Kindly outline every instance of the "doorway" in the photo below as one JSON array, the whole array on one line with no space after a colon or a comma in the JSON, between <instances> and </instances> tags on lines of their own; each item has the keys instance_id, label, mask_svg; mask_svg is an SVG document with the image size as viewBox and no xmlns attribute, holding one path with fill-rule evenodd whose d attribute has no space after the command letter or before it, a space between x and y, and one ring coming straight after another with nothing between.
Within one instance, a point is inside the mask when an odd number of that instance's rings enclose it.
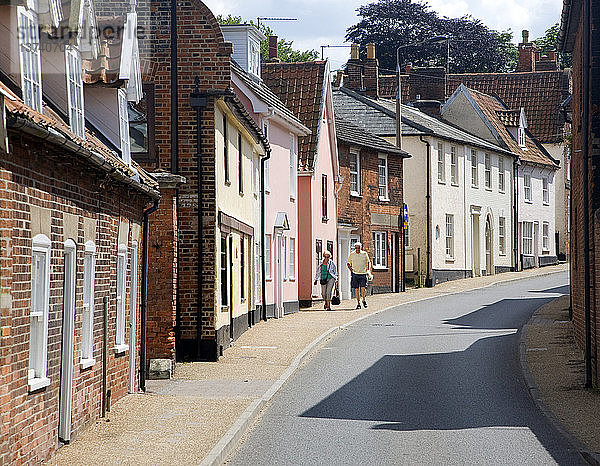
<instances>
[{"instance_id":1,"label":"doorway","mask_svg":"<svg viewBox=\"0 0 600 466\"><path fill-rule=\"evenodd\" d=\"M399 242L399 234L393 231L391 240L392 252L392 292L396 293L400 291L400 286L401 274L400 269L401 257L401 250Z\"/></svg>"},{"instance_id":2,"label":"doorway","mask_svg":"<svg viewBox=\"0 0 600 466\"><path fill-rule=\"evenodd\" d=\"M481 264L480 260L481 256L480 247L480 243L479 214L472 214L472 272L474 277L481 275Z\"/></svg>"},{"instance_id":3,"label":"doorway","mask_svg":"<svg viewBox=\"0 0 600 466\"><path fill-rule=\"evenodd\" d=\"M494 269L493 256L493 234L491 220L489 214L486 220L485 231L486 260L486 275L493 275L495 271Z\"/></svg>"},{"instance_id":4,"label":"doorway","mask_svg":"<svg viewBox=\"0 0 600 466\"><path fill-rule=\"evenodd\" d=\"M228 237L228 269L229 281L230 319L230 339L233 340L234 338L234 304L233 285L234 279L233 270L233 235L230 234Z\"/></svg>"},{"instance_id":5,"label":"doorway","mask_svg":"<svg viewBox=\"0 0 600 466\"><path fill-rule=\"evenodd\" d=\"M534 236L533 240L534 244L534 259L535 267L539 267L539 222L535 222L534 225Z\"/></svg>"},{"instance_id":6,"label":"doorway","mask_svg":"<svg viewBox=\"0 0 600 466\"><path fill-rule=\"evenodd\" d=\"M69 443L71 436L72 400L73 368L74 346L75 295L76 285L76 245L72 240L68 240L65 244L64 257L64 280L63 303L62 347L59 404L59 426L58 433L59 439L65 443Z\"/></svg>"},{"instance_id":7,"label":"doorway","mask_svg":"<svg viewBox=\"0 0 600 466\"><path fill-rule=\"evenodd\" d=\"M138 256L138 245L137 241L133 241L130 260L131 276L130 299L130 323L129 352L129 393L135 393L135 380L136 376L135 372L136 358L137 322L137 298Z\"/></svg>"},{"instance_id":8,"label":"doorway","mask_svg":"<svg viewBox=\"0 0 600 466\"><path fill-rule=\"evenodd\" d=\"M275 318L283 317L284 313L283 306L283 259L282 255L283 237L281 232L276 232L275 249L275 283L274 310Z\"/></svg>"}]
</instances>

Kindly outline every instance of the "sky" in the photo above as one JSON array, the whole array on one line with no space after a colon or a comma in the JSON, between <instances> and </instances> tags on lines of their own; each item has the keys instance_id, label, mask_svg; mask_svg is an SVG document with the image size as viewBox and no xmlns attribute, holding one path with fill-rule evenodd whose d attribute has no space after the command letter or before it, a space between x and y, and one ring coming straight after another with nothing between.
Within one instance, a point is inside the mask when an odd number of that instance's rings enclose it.
<instances>
[{"instance_id":1,"label":"sky","mask_svg":"<svg viewBox=\"0 0 600 466\"><path fill-rule=\"evenodd\" d=\"M278 36L294 42L293 47L302 50L312 49L321 52L321 45L346 45L345 40L346 29L360 20L356 11L360 5L371 3L376 0L203 0L215 15L232 15L254 20L258 17L284 17L297 18L297 21L266 22ZM522 29L530 30L530 39L535 39L543 35L546 30L560 20L563 0L428 0L429 5L442 16L457 17L469 14L479 19L490 28L498 30L512 29L514 42L519 43ZM325 48L325 56L331 60L331 70L337 70L346 62L349 55L349 48Z\"/></svg>"}]
</instances>

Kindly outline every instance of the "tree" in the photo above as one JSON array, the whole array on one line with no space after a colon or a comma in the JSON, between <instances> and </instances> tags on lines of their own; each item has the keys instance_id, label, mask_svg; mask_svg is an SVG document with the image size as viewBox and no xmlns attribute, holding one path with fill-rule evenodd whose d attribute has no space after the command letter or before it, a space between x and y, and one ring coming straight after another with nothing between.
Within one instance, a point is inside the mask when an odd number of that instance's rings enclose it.
<instances>
[{"instance_id":1,"label":"tree","mask_svg":"<svg viewBox=\"0 0 600 466\"><path fill-rule=\"evenodd\" d=\"M447 54L447 43L411 45L441 35L450 36L449 68L451 73L485 72L496 72L509 71L516 61L515 56L516 50L511 43L512 35L510 31L497 32L486 27L481 21L469 16L454 18L441 17L424 2L405 0L379 0L358 9L359 16L363 19L348 29L346 39L364 46L371 42L377 44L377 53L381 66L389 70L396 70L396 49L400 46L409 45L401 49L402 66L409 62L417 66L426 66L431 65L446 66Z\"/></svg>"},{"instance_id":2,"label":"tree","mask_svg":"<svg viewBox=\"0 0 600 466\"><path fill-rule=\"evenodd\" d=\"M284 62L297 62L312 61L317 59L319 55L317 51L313 50L301 51L293 49L293 41L288 41L279 37L278 50L279 59ZM250 24L256 27L267 37L275 35L271 28L263 24L257 25L251 20L246 22L242 17L229 15L226 17L220 15L216 17L219 24ZM269 58L268 41L269 40L261 41L261 58L262 62L267 62Z\"/></svg>"},{"instance_id":3,"label":"tree","mask_svg":"<svg viewBox=\"0 0 600 466\"><path fill-rule=\"evenodd\" d=\"M546 55L549 51L558 51L558 44L560 29L560 24L556 22L553 26L546 30L544 36L533 41L535 43L537 50ZM560 54L559 59L559 64L562 69L572 67L572 54Z\"/></svg>"}]
</instances>

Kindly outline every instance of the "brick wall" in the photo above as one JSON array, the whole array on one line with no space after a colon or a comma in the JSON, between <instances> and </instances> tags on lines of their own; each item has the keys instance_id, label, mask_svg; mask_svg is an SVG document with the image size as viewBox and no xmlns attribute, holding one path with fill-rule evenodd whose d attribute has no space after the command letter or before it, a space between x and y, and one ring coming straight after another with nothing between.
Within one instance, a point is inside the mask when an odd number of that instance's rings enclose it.
<instances>
[{"instance_id":1,"label":"brick wall","mask_svg":"<svg viewBox=\"0 0 600 466\"><path fill-rule=\"evenodd\" d=\"M103 297L109 297L107 388L111 390L113 402L127 394L129 351L116 356L112 349L115 343L116 321L116 266L120 225L126 221L129 225L127 240L128 252L127 263L130 268L132 240L139 240L138 276L141 281L141 238L132 236L138 232L149 199L132 190L115 183L84 165L81 160L64 151L11 131L12 154L0 154L0 261L2 268L0 287L0 428L0 464L33 464L48 459L58 446L58 411L62 344L64 267L64 242L70 237L77 243L76 297L72 419L72 438L76 438L86 425L98 418L101 407L101 388L103 320ZM32 393L28 392L28 374L30 329L32 240L40 226L48 232L51 243L50 307L49 313L47 375L51 381L51 385ZM96 273L94 303L94 365L86 369L80 368L82 328L84 243L91 235L96 245ZM138 294L140 283L130 284L131 270L128 270L125 340L128 344L131 286ZM139 366L139 340L136 346L136 368ZM46 212L41 222L34 212ZM138 335L140 319L138 314Z\"/></svg>"},{"instance_id":2,"label":"brick wall","mask_svg":"<svg viewBox=\"0 0 600 466\"><path fill-rule=\"evenodd\" d=\"M358 227L352 234L360 235L363 249L367 251L372 259L373 251L372 231L386 231L388 235L388 266L387 270L374 271L373 289L392 288L392 280L391 233L401 233L398 227L371 225L371 217L372 213L390 215L397 219L402 214L403 198L403 160L399 155L388 154L388 188L389 202L379 200L378 167L378 152L363 147L360 152L361 188L361 198L350 195L350 146L344 143L338 143L338 152L340 168L340 175L344 180L339 192L337 202L338 223L354 225ZM340 266L344 265L345 258L340 258Z\"/></svg>"},{"instance_id":3,"label":"brick wall","mask_svg":"<svg viewBox=\"0 0 600 466\"><path fill-rule=\"evenodd\" d=\"M571 194L572 202L572 219L570 240L571 244L571 289L573 316L576 340L581 348L585 349L585 322L584 299L585 295L584 280L584 245L583 234L585 226L582 221L583 209L583 192L582 187L583 171L582 98L582 49L583 23L580 23L573 53L573 125L572 176ZM590 115L591 119L590 130L590 154L588 167L590 222L588 226L590 241L591 307L592 351L593 379L597 387L599 384L600 364L598 360L598 351L600 336L596 330L600 322L600 295L596 293L600 276L600 258L595 253L600 247L600 171L594 161L600 157L600 115L597 110L600 105L600 89L592 84L591 89ZM600 3L592 2L592 50L591 83L597 82L600 78Z\"/></svg>"}]
</instances>

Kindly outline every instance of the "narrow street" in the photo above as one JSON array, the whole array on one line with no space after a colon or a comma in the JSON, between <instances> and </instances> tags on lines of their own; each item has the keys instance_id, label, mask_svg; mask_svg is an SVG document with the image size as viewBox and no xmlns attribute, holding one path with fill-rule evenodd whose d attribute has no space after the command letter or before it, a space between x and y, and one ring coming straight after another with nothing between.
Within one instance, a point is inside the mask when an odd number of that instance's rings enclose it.
<instances>
[{"instance_id":1,"label":"narrow street","mask_svg":"<svg viewBox=\"0 0 600 466\"><path fill-rule=\"evenodd\" d=\"M273 399L228 465L340 464L582 464L581 460L536 408L524 385L518 360L518 345L521 328L537 308L568 291L568 275L563 273L513 282L402 306L369 318L349 327L327 342L288 382Z\"/></svg>"}]
</instances>

